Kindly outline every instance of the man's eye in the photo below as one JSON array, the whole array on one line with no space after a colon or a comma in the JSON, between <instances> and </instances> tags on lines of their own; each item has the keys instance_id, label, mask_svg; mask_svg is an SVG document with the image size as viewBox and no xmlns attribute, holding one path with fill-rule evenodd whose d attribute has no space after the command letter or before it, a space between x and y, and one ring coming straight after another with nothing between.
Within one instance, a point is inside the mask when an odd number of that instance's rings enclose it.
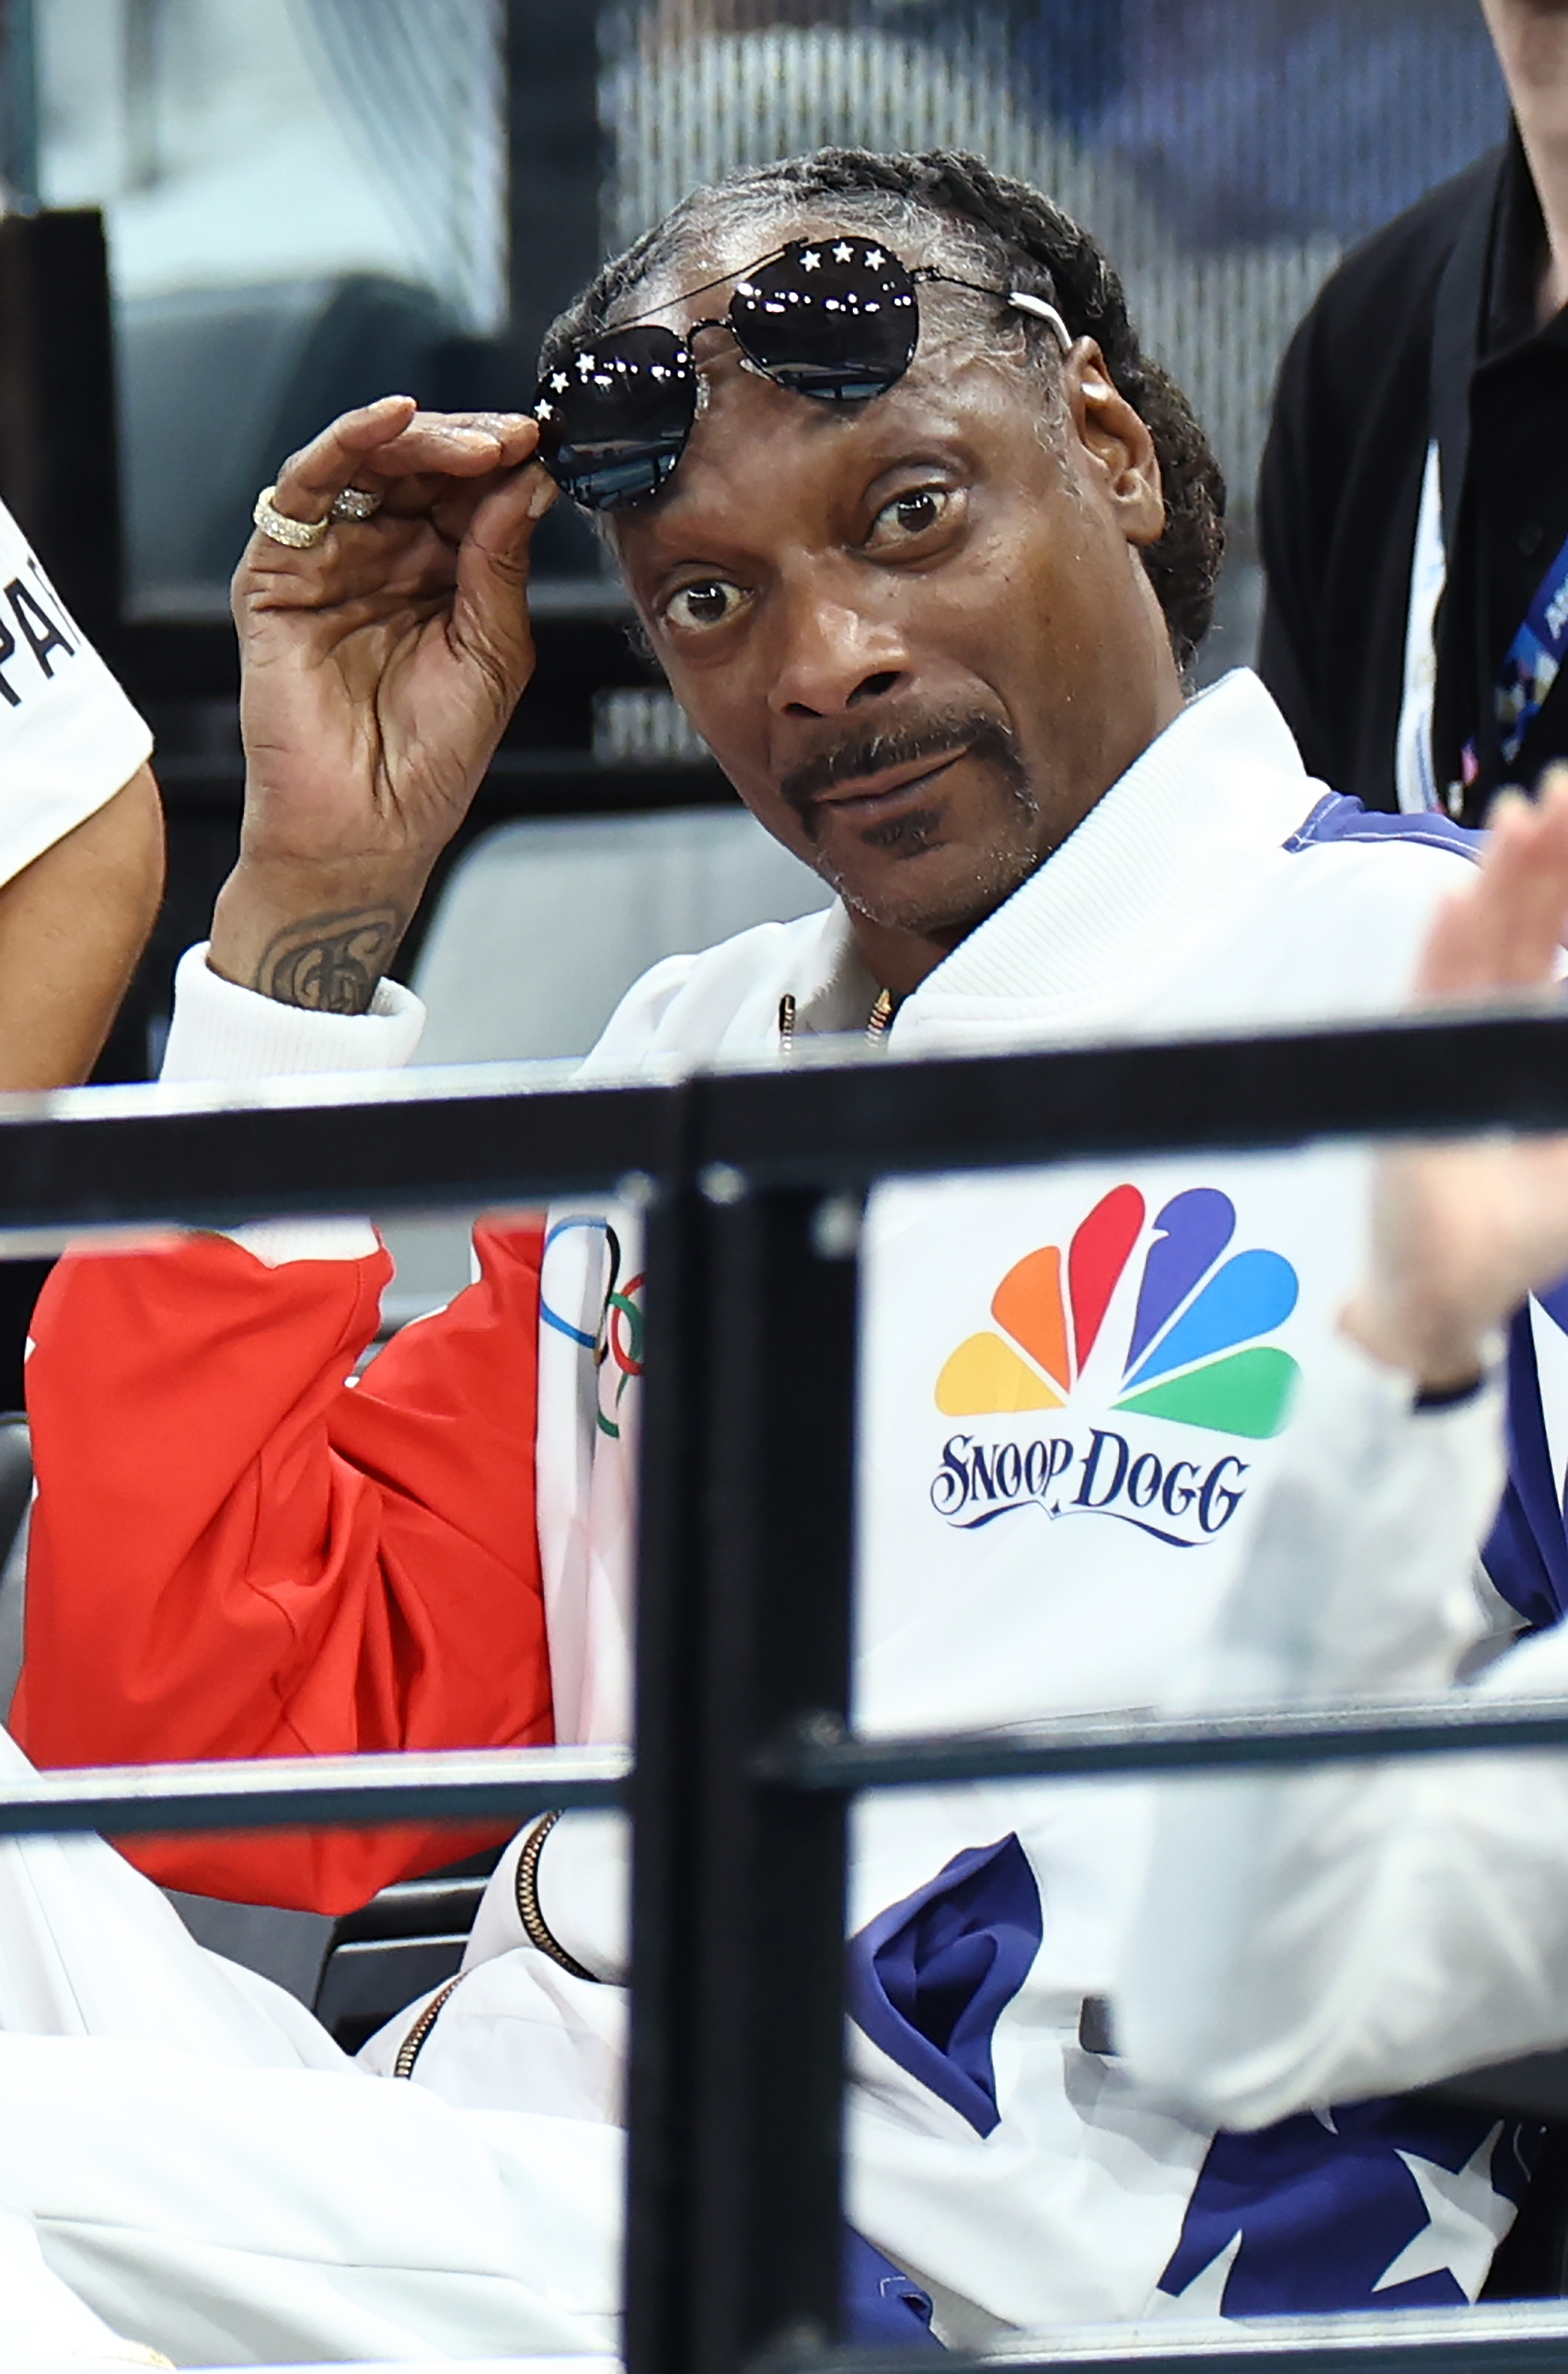
<instances>
[{"instance_id":1,"label":"man's eye","mask_svg":"<svg viewBox=\"0 0 1568 2374\"><path fill-rule=\"evenodd\" d=\"M938 524L949 508L951 498L947 490L940 488L919 488L895 497L881 510L873 523L868 543L872 546L883 546L918 537Z\"/></svg>"},{"instance_id":2,"label":"man's eye","mask_svg":"<svg viewBox=\"0 0 1568 2374\"><path fill-rule=\"evenodd\" d=\"M666 621L677 629L709 628L724 623L738 610L742 598L741 588L727 581L705 581L678 589L665 608Z\"/></svg>"}]
</instances>

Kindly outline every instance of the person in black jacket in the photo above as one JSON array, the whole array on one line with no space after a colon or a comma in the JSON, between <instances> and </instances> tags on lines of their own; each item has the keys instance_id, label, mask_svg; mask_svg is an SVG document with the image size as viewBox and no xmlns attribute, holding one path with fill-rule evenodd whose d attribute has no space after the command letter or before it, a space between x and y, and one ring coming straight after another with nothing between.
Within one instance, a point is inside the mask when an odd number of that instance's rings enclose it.
<instances>
[{"instance_id":1,"label":"person in black jacket","mask_svg":"<svg viewBox=\"0 0 1568 2374\"><path fill-rule=\"evenodd\" d=\"M1330 279L1294 337L1282 368L1258 494L1267 594L1260 666L1314 772L1375 808L1433 808L1476 822L1501 782L1533 783L1547 761L1568 755L1568 687L1554 680L1568 650L1568 0L1481 0L1515 112L1506 144L1422 199L1352 256Z\"/></svg>"}]
</instances>

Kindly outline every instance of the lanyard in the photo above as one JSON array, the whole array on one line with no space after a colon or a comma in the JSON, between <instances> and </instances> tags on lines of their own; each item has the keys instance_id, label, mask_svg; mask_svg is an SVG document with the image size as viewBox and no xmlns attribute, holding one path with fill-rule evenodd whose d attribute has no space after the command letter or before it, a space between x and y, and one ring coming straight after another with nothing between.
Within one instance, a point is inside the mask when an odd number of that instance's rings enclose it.
<instances>
[{"instance_id":1,"label":"lanyard","mask_svg":"<svg viewBox=\"0 0 1568 2374\"><path fill-rule=\"evenodd\" d=\"M1420 495L1411 561L1401 702L1396 733L1395 771L1398 804L1406 812L1442 808L1456 818L1463 810L1465 782L1437 783L1434 762L1437 723L1439 616L1446 589L1448 560L1457 547L1469 446L1469 385L1479 355L1480 323L1506 164L1468 209L1437 284L1428 376L1431 436ZM1480 771L1472 743L1462 763L1469 776Z\"/></svg>"},{"instance_id":2,"label":"lanyard","mask_svg":"<svg viewBox=\"0 0 1568 2374\"><path fill-rule=\"evenodd\" d=\"M1498 672L1492 696L1500 754L1504 765L1511 767L1568 653L1568 543L1566 539L1547 569Z\"/></svg>"},{"instance_id":3,"label":"lanyard","mask_svg":"<svg viewBox=\"0 0 1568 2374\"><path fill-rule=\"evenodd\" d=\"M1404 813L1422 813L1450 806L1436 784L1433 751L1433 711L1436 679L1436 620L1445 583L1446 565L1442 520L1438 442L1434 437L1428 447L1418 511L1410 574L1401 699L1395 743L1395 782L1398 807Z\"/></svg>"}]
</instances>

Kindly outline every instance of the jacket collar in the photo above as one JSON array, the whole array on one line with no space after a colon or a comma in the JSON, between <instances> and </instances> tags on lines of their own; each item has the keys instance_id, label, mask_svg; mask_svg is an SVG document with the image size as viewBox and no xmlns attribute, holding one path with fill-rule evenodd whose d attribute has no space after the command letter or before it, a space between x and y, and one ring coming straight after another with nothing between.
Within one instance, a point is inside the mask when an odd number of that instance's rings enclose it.
<instances>
[{"instance_id":1,"label":"jacket collar","mask_svg":"<svg viewBox=\"0 0 1568 2374\"><path fill-rule=\"evenodd\" d=\"M1289 863L1282 847L1318 796L1282 717L1257 676L1239 669L1195 699L1110 789L1057 852L933 971L900 1010L895 1031L904 1040L954 1023L1001 1027L1025 1017L1045 1027L1090 1026L1126 1011L1202 943L1275 866Z\"/></svg>"},{"instance_id":2,"label":"jacket collar","mask_svg":"<svg viewBox=\"0 0 1568 2374\"><path fill-rule=\"evenodd\" d=\"M1040 868L941 964L900 1007L892 1034L899 1045L954 1031L1005 1029L1025 1019L1045 1029L1094 1028L1130 1009L1213 932L1276 864L1290 863L1282 847L1320 799L1280 711L1256 674L1236 669L1190 701ZM812 1033L861 1030L877 993L841 905L834 906L795 954L798 1028Z\"/></svg>"}]
</instances>

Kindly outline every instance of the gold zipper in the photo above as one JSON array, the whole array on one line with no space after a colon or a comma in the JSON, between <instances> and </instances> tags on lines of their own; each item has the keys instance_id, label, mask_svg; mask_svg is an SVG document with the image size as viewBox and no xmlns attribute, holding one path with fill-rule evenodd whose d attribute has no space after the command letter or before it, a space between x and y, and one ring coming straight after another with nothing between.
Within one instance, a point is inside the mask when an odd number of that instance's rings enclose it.
<instances>
[{"instance_id":1,"label":"gold zipper","mask_svg":"<svg viewBox=\"0 0 1568 2374\"><path fill-rule=\"evenodd\" d=\"M895 1003L892 993L884 988L878 994L865 1026L865 1037L868 1044L875 1046L886 1036L895 1016ZM797 1022L797 999L789 993L780 997L778 1013L778 1036L780 1057L787 1062L793 1053Z\"/></svg>"},{"instance_id":2,"label":"gold zipper","mask_svg":"<svg viewBox=\"0 0 1568 2374\"><path fill-rule=\"evenodd\" d=\"M466 1974L461 1971L441 1987L427 2004L405 2037L396 2054L392 2070L393 2078L411 2079L415 2063L443 2007Z\"/></svg>"},{"instance_id":3,"label":"gold zipper","mask_svg":"<svg viewBox=\"0 0 1568 2374\"><path fill-rule=\"evenodd\" d=\"M546 1926L538 1904L536 1886L537 1863L545 1840L561 1817L559 1808L544 1815L528 1835L520 1856L516 1877L516 1898L521 1924L529 1943L576 1977L598 1984L596 1974L583 1967L562 1947ZM410 2079L416 2061L445 2005L467 1972L460 1971L433 1995L403 2040L395 2057L392 2073L394 2078Z\"/></svg>"},{"instance_id":4,"label":"gold zipper","mask_svg":"<svg viewBox=\"0 0 1568 2374\"><path fill-rule=\"evenodd\" d=\"M530 1945L576 1978L594 1984L600 1983L596 1974L579 1962L555 1937L544 1916L538 1898L537 1879L538 1863L545 1840L561 1818L561 1808L545 1813L529 1833L520 1855L515 1880L515 1900L523 1932Z\"/></svg>"}]
</instances>

